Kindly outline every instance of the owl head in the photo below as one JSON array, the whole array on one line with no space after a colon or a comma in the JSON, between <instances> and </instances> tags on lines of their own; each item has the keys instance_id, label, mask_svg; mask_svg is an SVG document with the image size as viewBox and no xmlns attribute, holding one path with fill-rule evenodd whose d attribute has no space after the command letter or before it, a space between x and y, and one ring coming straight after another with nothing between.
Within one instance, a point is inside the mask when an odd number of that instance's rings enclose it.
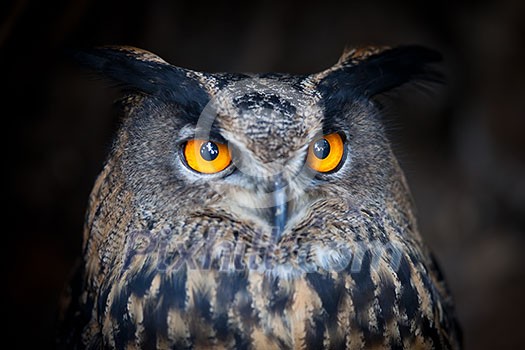
<instances>
[{"instance_id":1,"label":"owl head","mask_svg":"<svg viewBox=\"0 0 525 350\"><path fill-rule=\"evenodd\" d=\"M306 241L315 236L316 242L342 239L336 228L353 211L365 210L382 216L389 206L395 207L411 221L410 201L404 180L384 133L378 104L374 102L374 97L412 80L439 81L440 75L429 65L441 59L438 53L420 47L410 46L391 49L367 48L346 51L333 67L312 75L203 73L173 66L151 53L130 47L106 47L78 53L79 60L120 84L127 96L120 101L126 115L109 162L119 181L133 197L133 209L142 220L140 226L177 229L184 239L194 239L215 230L226 241L244 241L254 245L253 236L265 242ZM199 235L192 234L193 226L198 227Z\"/></svg>"}]
</instances>

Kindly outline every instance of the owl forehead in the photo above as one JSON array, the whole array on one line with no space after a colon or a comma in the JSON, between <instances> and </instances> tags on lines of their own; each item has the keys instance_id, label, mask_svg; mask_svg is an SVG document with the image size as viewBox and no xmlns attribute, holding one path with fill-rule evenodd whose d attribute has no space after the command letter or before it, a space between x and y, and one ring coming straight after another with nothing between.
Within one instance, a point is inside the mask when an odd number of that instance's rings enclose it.
<instances>
[{"instance_id":1,"label":"owl forehead","mask_svg":"<svg viewBox=\"0 0 525 350\"><path fill-rule=\"evenodd\" d=\"M245 147L264 162L273 161L280 159L289 159L295 153L309 143L314 135L319 133L322 122L322 115L318 106L318 101L308 89L294 86L284 81L252 78L229 87L217 95L216 103L218 124L225 138L239 146Z\"/></svg>"},{"instance_id":2,"label":"owl forehead","mask_svg":"<svg viewBox=\"0 0 525 350\"><path fill-rule=\"evenodd\" d=\"M282 117L288 119L292 118L297 112L297 108L292 102L276 93L271 91L251 91L239 96L235 96L232 101L233 105L239 112L239 114L252 114L256 116L264 114L266 112L272 112L278 114L282 114Z\"/></svg>"}]
</instances>

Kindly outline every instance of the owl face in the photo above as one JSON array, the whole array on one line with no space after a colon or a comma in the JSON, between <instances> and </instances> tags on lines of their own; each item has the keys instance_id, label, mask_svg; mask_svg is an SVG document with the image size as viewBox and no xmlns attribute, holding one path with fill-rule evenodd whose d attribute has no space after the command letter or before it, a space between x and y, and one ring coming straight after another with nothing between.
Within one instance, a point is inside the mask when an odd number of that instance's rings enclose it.
<instances>
[{"instance_id":1,"label":"owl face","mask_svg":"<svg viewBox=\"0 0 525 350\"><path fill-rule=\"evenodd\" d=\"M80 325L66 336L65 344L91 348L245 348L254 349L385 348L456 348L458 343L452 307L442 280L419 236L406 182L383 132L379 108L373 97L413 79L438 80L438 75L427 66L440 58L435 53L415 46L381 51L373 48L349 51L331 68L313 75L203 73L175 67L150 53L133 48L111 47L82 52L77 59L121 84L127 96L120 101L125 115L111 154L92 191L84 233L84 258L77 295L71 307L72 324Z\"/></svg>"},{"instance_id":2,"label":"owl face","mask_svg":"<svg viewBox=\"0 0 525 350\"><path fill-rule=\"evenodd\" d=\"M340 229L330 229L330 235L320 233L328 226L323 222L342 222L351 208L359 208L373 203L378 208L384 201L384 193L388 191L389 178L398 175L380 125L377 121L373 106L363 101L355 102L347 107L349 118L343 114L339 120L325 119L321 103L323 96L305 87L301 87L269 77L248 76L230 86L226 86L211 99L200 114L190 120L177 118L177 112L155 100L143 102L139 118L130 118L129 158L121 165L126 168L126 182L132 185L137 201L162 218L182 218L192 222L213 219L198 235L181 232L181 236L203 240L210 230L216 230L217 243L229 242L253 245L273 245L286 252L287 259L301 237L304 255L312 255L307 250L318 247L323 240L333 243L335 237L342 241L349 234L347 226L342 224ZM370 163L369 157L377 159L381 164ZM319 260L326 259L319 254L313 257ZM213 254L220 255L221 247ZM300 264L292 259L291 264Z\"/></svg>"},{"instance_id":3,"label":"owl face","mask_svg":"<svg viewBox=\"0 0 525 350\"><path fill-rule=\"evenodd\" d=\"M212 98L195 124L185 125L182 129L177 145L178 151L174 157L175 169L186 183L201 186L200 190L214 191L206 196L218 199L207 205L234 215L238 221L256 223L254 229L270 232L278 238L309 202L316 181L320 183L322 174L325 182L345 164L346 153L345 134L343 130L332 133L332 146L323 138L322 111L318 106L319 98L314 96L312 91L295 87L288 82L284 83L275 78L251 76L226 87ZM322 173L317 171L322 163L330 162L334 164ZM219 167L209 168L209 164L219 162ZM314 152L313 145L317 145L319 158Z\"/></svg>"}]
</instances>

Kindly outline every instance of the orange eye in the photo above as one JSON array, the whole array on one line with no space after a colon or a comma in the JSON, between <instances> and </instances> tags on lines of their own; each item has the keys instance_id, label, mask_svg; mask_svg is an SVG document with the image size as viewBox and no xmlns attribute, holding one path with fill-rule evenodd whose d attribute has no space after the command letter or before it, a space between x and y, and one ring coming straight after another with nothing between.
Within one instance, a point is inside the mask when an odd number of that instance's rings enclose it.
<instances>
[{"instance_id":1,"label":"orange eye","mask_svg":"<svg viewBox=\"0 0 525 350\"><path fill-rule=\"evenodd\" d=\"M200 173L211 174L219 172L225 169L231 162L231 156L229 151L227 145L206 140L193 139L188 141L185 145L183 151L186 162L190 168Z\"/></svg>"},{"instance_id":2,"label":"orange eye","mask_svg":"<svg viewBox=\"0 0 525 350\"><path fill-rule=\"evenodd\" d=\"M344 145L342 137L337 133L332 133L316 140L310 144L308 151L307 163L313 170L324 173L332 171L338 166L342 159L344 152Z\"/></svg>"}]
</instances>

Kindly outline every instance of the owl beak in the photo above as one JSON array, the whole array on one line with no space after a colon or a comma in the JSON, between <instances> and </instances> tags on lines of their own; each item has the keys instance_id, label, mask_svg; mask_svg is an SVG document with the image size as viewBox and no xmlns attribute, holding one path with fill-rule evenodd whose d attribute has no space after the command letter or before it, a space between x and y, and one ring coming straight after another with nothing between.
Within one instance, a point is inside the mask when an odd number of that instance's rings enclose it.
<instances>
[{"instance_id":1,"label":"owl beak","mask_svg":"<svg viewBox=\"0 0 525 350\"><path fill-rule=\"evenodd\" d=\"M279 240L285 228L287 220L288 202L286 191L287 185L286 181L279 174L274 180L273 184L274 186L273 199L274 201L272 209L273 226L274 226L273 237L275 241Z\"/></svg>"}]
</instances>

